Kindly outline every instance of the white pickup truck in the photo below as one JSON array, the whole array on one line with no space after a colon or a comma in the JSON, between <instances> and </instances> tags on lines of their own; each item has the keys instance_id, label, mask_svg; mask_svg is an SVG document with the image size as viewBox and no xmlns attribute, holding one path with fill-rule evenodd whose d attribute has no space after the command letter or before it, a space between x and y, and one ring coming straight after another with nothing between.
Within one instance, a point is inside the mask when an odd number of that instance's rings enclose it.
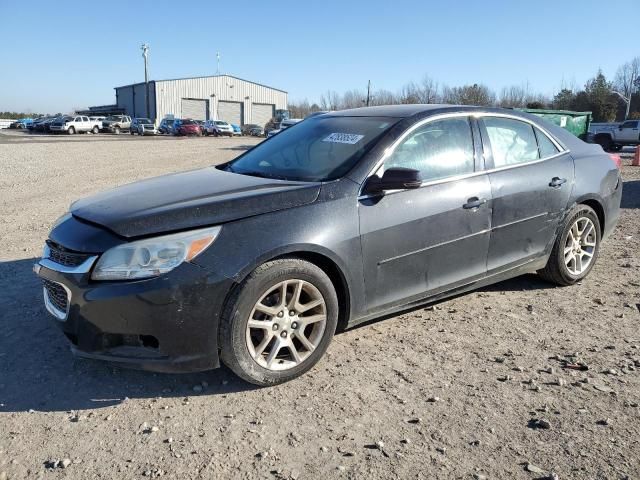
<instances>
[{"instance_id":1,"label":"white pickup truck","mask_svg":"<svg viewBox=\"0 0 640 480\"><path fill-rule=\"evenodd\" d=\"M640 144L640 120L628 120L621 123L592 123L589 128L589 137L593 143L600 144L605 151L618 151L627 145L631 145L635 146Z\"/></svg>"},{"instance_id":2,"label":"white pickup truck","mask_svg":"<svg viewBox=\"0 0 640 480\"><path fill-rule=\"evenodd\" d=\"M51 123L50 128L50 132L64 132L70 134L91 132L95 134L99 133L100 127L100 121L96 120L91 120L88 116L65 116Z\"/></svg>"}]
</instances>

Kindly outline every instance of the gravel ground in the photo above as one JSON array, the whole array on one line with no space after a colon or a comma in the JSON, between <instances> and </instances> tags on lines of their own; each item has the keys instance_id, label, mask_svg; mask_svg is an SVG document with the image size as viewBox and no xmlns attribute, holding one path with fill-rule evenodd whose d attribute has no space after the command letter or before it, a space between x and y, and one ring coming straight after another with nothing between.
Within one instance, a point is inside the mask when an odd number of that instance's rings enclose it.
<instances>
[{"instance_id":1,"label":"gravel ground","mask_svg":"<svg viewBox=\"0 0 640 480\"><path fill-rule=\"evenodd\" d=\"M0 134L0 241L0 331L0 480L26 478L262 478L285 479L328 478L493 478L640 479L640 167L629 167L631 154L625 153L623 209L617 230L603 246L596 268L582 284L558 289L529 275L338 334L324 359L307 376L281 386L259 390L237 379L226 368L200 374L168 375L122 370L96 362L72 359L65 340L41 305L41 286L30 270L52 223L77 198L133 180L225 161L255 143L256 139L118 139L100 136L27 138ZM587 371L565 368L580 363L589 367Z\"/></svg>"}]
</instances>

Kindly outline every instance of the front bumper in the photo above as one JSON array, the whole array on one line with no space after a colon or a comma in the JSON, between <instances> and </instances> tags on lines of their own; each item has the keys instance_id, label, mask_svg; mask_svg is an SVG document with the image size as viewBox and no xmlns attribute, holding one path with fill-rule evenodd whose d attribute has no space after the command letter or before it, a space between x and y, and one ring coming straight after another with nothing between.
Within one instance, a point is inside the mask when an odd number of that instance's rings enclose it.
<instances>
[{"instance_id":1,"label":"front bumper","mask_svg":"<svg viewBox=\"0 0 640 480\"><path fill-rule=\"evenodd\" d=\"M60 285L67 294L66 308L60 307L60 301L51 301L45 288L45 305L71 344L71 351L78 356L101 360L127 367L160 372L184 372L210 370L219 366L217 335L220 318L226 296L233 284L232 280L209 272L197 265L186 263L165 275L147 280L108 282L90 281L91 270L97 256L72 269L44 258L34 265L34 270L41 279Z\"/></svg>"}]
</instances>

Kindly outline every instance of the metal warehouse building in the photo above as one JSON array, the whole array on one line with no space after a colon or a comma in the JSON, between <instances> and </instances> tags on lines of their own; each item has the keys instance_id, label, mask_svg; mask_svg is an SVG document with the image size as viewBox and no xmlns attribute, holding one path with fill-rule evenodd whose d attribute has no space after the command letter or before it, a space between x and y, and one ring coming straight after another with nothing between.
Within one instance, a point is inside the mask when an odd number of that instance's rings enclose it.
<instances>
[{"instance_id":1,"label":"metal warehouse building","mask_svg":"<svg viewBox=\"0 0 640 480\"><path fill-rule=\"evenodd\" d=\"M265 125L274 115L276 109L287 109L287 92L228 75L217 75L215 76L149 81L148 85L149 109L148 115L159 122L163 118L172 115L176 118L190 118L200 120L216 119L239 125L246 124ZM147 117L145 87L145 82L115 88L117 107L132 117Z\"/></svg>"}]
</instances>

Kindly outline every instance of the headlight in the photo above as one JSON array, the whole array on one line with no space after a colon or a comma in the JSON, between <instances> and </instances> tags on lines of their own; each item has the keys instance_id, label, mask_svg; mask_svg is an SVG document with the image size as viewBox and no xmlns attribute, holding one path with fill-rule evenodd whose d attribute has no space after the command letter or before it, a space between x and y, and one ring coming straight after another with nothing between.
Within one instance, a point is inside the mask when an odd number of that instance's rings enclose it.
<instances>
[{"instance_id":1,"label":"headlight","mask_svg":"<svg viewBox=\"0 0 640 480\"><path fill-rule=\"evenodd\" d=\"M124 280L148 278L167 273L186 261L190 261L195 258L213 243L222 227L215 227L185 232L142 240L120 245L109 250L101 256L92 274L92 280Z\"/></svg>"}]
</instances>

